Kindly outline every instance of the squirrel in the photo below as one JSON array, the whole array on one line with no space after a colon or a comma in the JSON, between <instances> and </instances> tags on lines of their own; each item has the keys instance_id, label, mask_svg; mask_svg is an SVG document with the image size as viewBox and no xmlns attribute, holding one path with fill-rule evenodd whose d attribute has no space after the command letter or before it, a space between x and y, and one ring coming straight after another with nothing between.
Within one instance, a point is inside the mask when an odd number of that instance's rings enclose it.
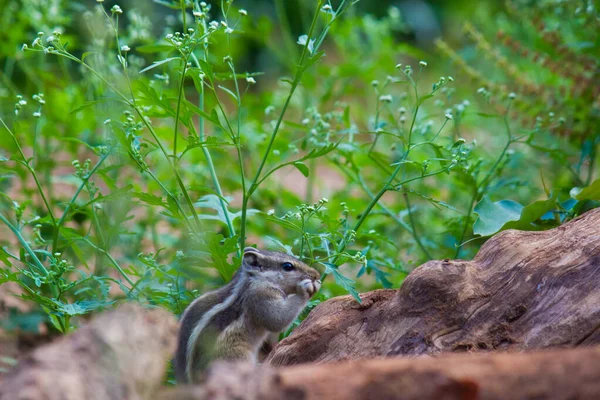
<instances>
[{"instance_id":1,"label":"squirrel","mask_svg":"<svg viewBox=\"0 0 600 400\"><path fill-rule=\"evenodd\" d=\"M321 284L319 272L295 258L284 253L268 251L247 247L243 253L242 264L229 283L221 288L204 294L192 302L182 314L175 357L173 363L176 380L180 383L190 383L215 359L256 361L259 350L269 334L280 332L290 325L303 309L310 297L319 290Z\"/></svg>"}]
</instances>

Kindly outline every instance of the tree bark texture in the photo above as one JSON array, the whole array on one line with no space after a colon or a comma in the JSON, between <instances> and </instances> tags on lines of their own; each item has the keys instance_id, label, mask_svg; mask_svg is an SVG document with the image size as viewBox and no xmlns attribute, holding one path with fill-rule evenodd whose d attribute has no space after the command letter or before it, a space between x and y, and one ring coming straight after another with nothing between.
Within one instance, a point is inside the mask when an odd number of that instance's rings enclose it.
<instances>
[{"instance_id":1,"label":"tree bark texture","mask_svg":"<svg viewBox=\"0 0 600 400\"><path fill-rule=\"evenodd\" d=\"M275 366L290 365L309 362L326 362L387 356L406 356L435 355L443 352L528 350L555 347L572 347L600 344L600 221L600 209L594 209L576 219L554 229L540 232L507 230L498 234L486 242L472 261L454 260L431 261L413 270L398 290L379 290L363 294L361 305L349 296L330 299L316 307L291 336L279 343L265 362Z\"/></svg>"},{"instance_id":2,"label":"tree bark texture","mask_svg":"<svg viewBox=\"0 0 600 400\"><path fill-rule=\"evenodd\" d=\"M183 387L164 391L154 400L273 400L277 399L300 400L389 400L393 399L412 400L432 399L441 400L517 400L522 399L591 400L600 399L600 347L574 349L562 349L523 353L451 354L438 357L400 358L357 360L327 364L308 364L277 368L266 366L257 368L250 365L217 365L211 372L208 379L203 385Z\"/></svg>"}]
</instances>

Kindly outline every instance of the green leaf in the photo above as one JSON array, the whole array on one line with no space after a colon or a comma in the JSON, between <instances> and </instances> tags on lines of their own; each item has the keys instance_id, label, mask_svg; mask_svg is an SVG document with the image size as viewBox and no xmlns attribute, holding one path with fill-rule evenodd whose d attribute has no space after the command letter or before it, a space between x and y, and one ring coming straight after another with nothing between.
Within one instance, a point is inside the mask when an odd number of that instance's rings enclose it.
<instances>
[{"instance_id":1,"label":"green leaf","mask_svg":"<svg viewBox=\"0 0 600 400\"><path fill-rule=\"evenodd\" d=\"M57 311L71 316L78 315L84 315L91 312L103 309L115 303L115 301L109 301L87 300L80 301L73 303L66 303L56 300L52 299L52 301L56 306Z\"/></svg>"},{"instance_id":2,"label":"green leaf","mask_svg":"<svg viewBox=\"0 0 600 400\"><path fill-rule=\"evenodd\" d=\"M122 100L118 98L114 97L108 97L106 98L101 98L97 100L86 102L70 111L70 114L73 114L89 107L93 106L97 104L101 104L109 101L113 101L122 102Z\"/></svg>"},{"instance_id":3,"label":"green leaf","mask_svg":"<svg viewBox=\"0 0 600 400\"><path fill-rule=\"evenodd\" d=\"M477 115L484 118L500 118L501 116L497 114L490 114L486 113L478 112Z\"/></svg>"},{"instance_id":4,"label":"green leaf","mask_svg":"<svg viewBox=\"0 0 600 400\"><path fill-rule=\"evenodd\" d=\"M237 95L227 88L223 86L219 85L218 86L218 87L227 93L237 102L239 102Z\"/></svg>"},{"instance_id":5,"label":"green leaf","mask_svg":"<svg viewBox=\"0 0 600 400\"><path fill-rule=\"evenodd\" d=\"M236 252L237 248L238 236L226 238L222 235L214 232L206 232L203 236L203 240L197 250L210 254L210 260L206 260L205 266L211 267L217 270L222 278L227 282L231 279L238 266L228 262L229 256L232 253Z\"/></svg>"},{"instance_id":6,"label":"green leaf","mask_svg":"<svg viewBox=\"0 0 600 400\"><path fill-rule=\"evenodd\" d=\"M277 246L287 254L291 256L294 256L292 249L292 246L283 244L281 241L273 237L269 236L265 236L265 239L269 242L273 243Z\"/></svg>"},{"instance_id":7,"label":"green leaf","mask_svg":"<svg viewBox=\"0 0 600 400\"><path fill-rule=\"evenodd\" d=\"M433 96L433 94L429 94L419 98L419 100L417 104L417 108L418 107L424 102L430 98L434 97Z\"/></svg>"},{"instance_id":8,"label":"green leaf","mask_svg":"<svg viewBox=\"0 0 600 400\"><path fill-rule=\"evenodd\" d=\"M309 169L304 163L300 162L295 162L293 165L306 177L310 176L309 175Z\"/></svg>"},{"instance_id":9,"label":"green leaf","mask_svg":"<svg viewBox=\"0 0 600 400\"><path fill-rule=\"evenodd\" d=\"M202 72L207 76L210 81L214 81L214 77L212 67L209 63L204 60L200 59L198 61L200 65Z\"/></svg>"},{"instance_id":10,"label":"green leaf","mask_svg":"<svg viewBox=\"0 0 600 400\"><path fill-rule=\"evenodd\" d=\"M572 188L570 192L570 196L578 200L600 200L600 179L598 179L588 186L583 188L577 187Z\"/></svg>"},{"instance_id":11,"label":"green leaf","mask_svg":"<svg viewBox=\"0 0 600 400\"><path fill-rule=\"evenodd\" d=\"M148 45L145 45L139 46L135 48L136 52L141 53L149 53L147 54L153 53L168 52L174 50L174 48L172 45L160 44L152 44Z\"/></svg>"},{"instance_id":12,"label":"green leaf","mask_svg":"<svg viewBox=\"0 0 600 400\"><path fill-rule=\"evenodd\" d=\"M182 58L178 57L172 57L159 61L154 62L149 66L143 69L139 72L141 74L152 69L164 64L168 63L171 61L175 60L179 60Z\"/></svg>"},{"instance_id":13,"label":"green leaf","mask_svg":"<svg viewBox=\"0 0 600 400\"><path fill-rule=\"evenodd\" d=\"M516 221L520 218L523 207L522 205L511 200L503 200L493 203L486 196L475 206L474 211L478 216L478 218L475 222L473 228L474 234L484 236L489 236L501 230L505 224L511 221Z\"/></svg>"},{"instance_id":14,"label":"green leaf","mask_svg":"<svg viewBox=\"0 0 600 400\"><path fill-rule=\"evenodd\" d=\"M218 220L227 225L226 212L230 222L240 217L242 213L241 211L234 213L230 212L227 207L231 197L226 197L222 199L218 196L214 194L209 194L200 198L200 200L193 204L194 206L202 208L209 208L215 210L218 214L199 214L199 219L214 220ZM247 216L253 215L259 212L257 209L247 209ZM224 204L221 204L221 199Z\"/></svg>"},{"instance_id":15,"label":"green leaf","mask_svg":"<svg viewBox=\"0 0 600 400\"><path fill-rule=\"evenodd\" d=\"M236 79L244 79L250 77L260 76L265 74L263 72L245 73L238 73L234 75L235 74L228 72L230 73L214 73L214 77L218 80L231 80L235 78Z\"/></svg>"},{"instance_id":16,"label":"green leaf","mask_svg":"<svg viewBox=\"0 0 600 400\"><path fill-rule=\"evenodd\" d=\"M476 206L473 211L479 216L473 226L474 235L489 236L506 229L535 230L542 229L533 223L538 220L549 211L553 210L556 206L557 194L553 192L549 199L537 201L529 205L524 207L520 204L511 200L501 200L497 202L491 202L486 195Z\"/></svg>"},{"instance_id":17,"label":"green leaf","mask_svg":"<svg viewBox=\"0 0 600 400\"><path fill-rule=\"evenodd\" d=\"M350 294L358 301L356 302L363 303L355 287L355 281L343 275L339 272L338 268L335 264L324 262L318 262L325 267L325 274L332 274L337 284L341 286Z\"/></svg>"},{"instance_id":18,"label":"green leaf","mask_svg":"<svg viewBox=\"0 0 600 400\"><path fill-rule=\"evenodd\" d=\"M84 62L87 57L91 55L96 54L96 52L87 52L83 53L83 54L81 58L81 61Z\"/></svg>"},{"instance_id":19,"label":"green leaf","mask_svg":"<svg viewBox=\"0 0 600 400\"><path fill-rule=\"evenodd\" d=\"M134 192L133 191L132 196L149 205L152 205L159 206L167 208L168 206L166 202L164 201L162 197L160 197L147 193L138 192Z\"/></svg>"},{"instance_id":20,"label":"green leaf","mask_svg":"<svg viewBox=\"0 0 600 400\"><path fill-rule=\"evenodd\" d=\"M189 110L214 124L220 128L224 130L224 129L221 125L217 115L215 119L215 114L209 114L204 111L197 106L186 99L183 99L183 103Z\"/></svg>"},{"instance_id":21,"label":"green leaf","mask_svg":"<svg viewBox=\"0 0 600 400\"><path fill-rule=\"evenodd\" d=\"M301 234L303 234L304 233L302 227L293 223L290 220L281 218L273 215L267 215L265 219L265 220L276 223L277 224L285 228Z\"/></svg>"}]
</instances>

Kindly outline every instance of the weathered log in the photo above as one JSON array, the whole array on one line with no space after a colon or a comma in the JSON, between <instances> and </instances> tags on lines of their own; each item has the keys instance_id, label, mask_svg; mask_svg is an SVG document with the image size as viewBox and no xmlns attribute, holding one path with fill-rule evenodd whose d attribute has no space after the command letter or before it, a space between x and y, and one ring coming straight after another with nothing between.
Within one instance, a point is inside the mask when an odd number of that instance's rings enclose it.
<instances>
[{"instance_id":1,"label":"weathered log","mask_svg":"<svg viewBox=\"0 0 600 400\"><path fill-rule=\"evenodd\" d=\"M0 387L0 400L75 400L88 399L92 400L147 399L161 386L165 371L165 367L175 348L177 322L173 315L164 310L149 310L128 303L114 311L101 314L76 332L63 338L56 342L39 348L20 362L17 367L7 373Z\"/></svg>"},{"instance_id":2,"label":"weathered log","mask_svg":"<svg viewBox=\"0 0 600 400\"><path fill-rule=\"evenodd\" d=\"M494 400L515 399L600 399L600 348L565 349L524 353L462 354L443 355L438 357L398 358L352 361L327 364L307 364L276 369L268 366L254 369L248 365L217 365L205 383L201 386L176 388L163 392L154 400L273 400L277 399L320 400L400 399L404 400L423 399L465 400L476 399Z\"/></svg>"},{"instance_id":3,"label":"weathered log","mask_svg":"<svg viewBox=\"0 0 600 400\"><path fill-rule=\"evenodd\" d=\"M541 232L503 231L485 243L472 261L453 260L431 261L417 268L408 276L399 290L383 290L362 294L362 306L348 296L331 299L317 306L291 336L280 342L265 361L274 366L398 355L413 356L446 352L505 350L525 350L600 344L600 225L600 209L595 209L572 221L554 229Z\"/></svg>"}]
</instances>

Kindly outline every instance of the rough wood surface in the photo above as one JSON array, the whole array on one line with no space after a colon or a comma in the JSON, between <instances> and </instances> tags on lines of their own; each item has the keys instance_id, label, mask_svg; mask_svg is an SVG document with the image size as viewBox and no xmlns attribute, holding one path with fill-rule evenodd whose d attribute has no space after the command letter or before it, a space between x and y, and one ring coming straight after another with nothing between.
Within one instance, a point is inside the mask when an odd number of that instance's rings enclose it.
<instances>
[{"instance_id":1,"label":"rough wood surface","mask_svg":"<svg viewBox=\"0 0 600 400\"><path fill-rule=\"evenodd\" d=\"M600 221L600 209L595 209L572 221L557 228L543 232L503 231L485 243L472 261L453 260L431 261L417 268L408 276L399 290L384 290L362 294L363 304L359 305L349 296L334 298L319 305L291 336L280 343L265 361L274 366L398 355L411 356L477 350L523 350L600 344Z\"/></svg>"},{"instance_id":2,"label":"rough wood surface","mask_svg":"<svg viewBox=\"0 0 600 400\"><path fill-rule=\"evenodd\" d=\"M5 375L0 387L0 400L79 400L83 399L98 400L113 400L120 399L137 400L148 399L160 386L165 373L165 367L175 348L177 321L171 314L163 310L148 310L138 306L127 304L114 311L103 313L74 333L63 338L56 342L38 349L22 360L17 367Z\"/></svg>"},{"instance_id":3,"label":"rough wood surface","mask_svg":"<svg viewBox=\"0 0 600 400\"><path fill-rule=\"evenodd\" d=\"M567 349L525 353L461 354L443 355L439 357L421 357L416 359L398 358L353 361L330 364L309 364L275 369L271 367L254 368L247 365L222 365L215 368L204 385L167 390L154 399L159 400L271 400L279 399L300 400L333 400L396 399L408 400L427 399L461 400L548 399L564 400L573 399L600 399L600 348Z\"/></svg>"}]
</instances>

